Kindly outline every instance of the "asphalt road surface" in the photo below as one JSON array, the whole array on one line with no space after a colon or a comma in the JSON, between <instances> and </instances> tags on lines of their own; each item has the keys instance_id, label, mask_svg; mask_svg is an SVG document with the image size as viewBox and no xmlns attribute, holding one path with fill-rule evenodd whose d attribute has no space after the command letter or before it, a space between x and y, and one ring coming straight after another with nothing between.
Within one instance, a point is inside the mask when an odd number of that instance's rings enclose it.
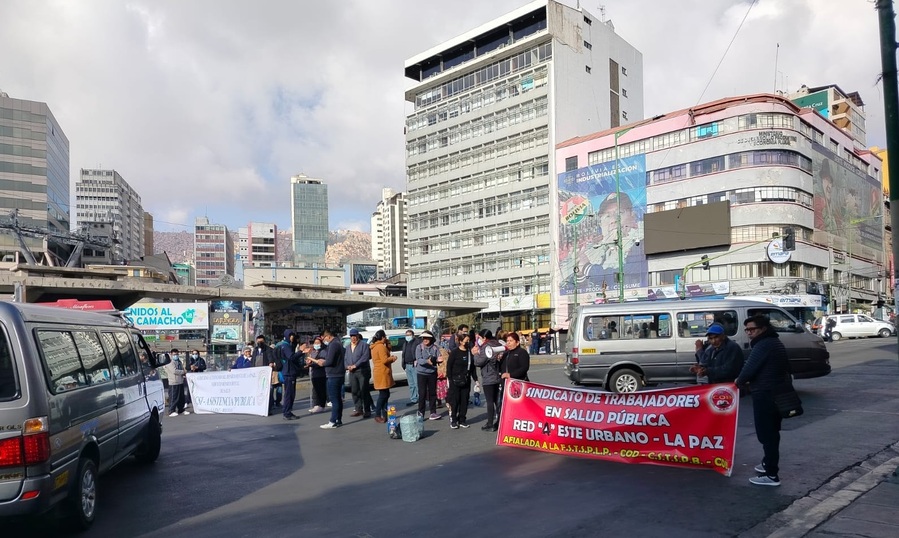
<instances>
[{"instance_id":1,"label":"asphalt road surface","mask_svg":"<svg viewBox=\"0 0 899 538\"><path fill-rule=\"evenodd\" d=\"M485 419L485 407L469 410L470 429L450 430L448 419L426 422L424 437L414 444L388 438L385 425L344 415L345 426L335 430L320 430L328 415L307 415L308 391L298 394L299 421L286 422L280 417L193 415L164 419L163 452L156 465L142 466L130 460L100 478L97 522L85 536L162 537L298 537L487 536L514 535L519 537L666 536L763 536L775 530L769 518L799 498L806 497L841 472L859 464L899 440L899 363L895 339L866 339L829 343L834 371L830 376L795 382L804 404L805 416L785 421L781 447L781 488L760 488L747 483L762 455L752 427L751 399L742 398L734 473L729 479L711 471L612 463L495 446L495 435L479 430ZM66 534L49 518L4 527L3 536L33 536ZM536 365L529 377L537 382L569 386L559 365ZM408 391L404 386L393 389L392 401L405 414Z\"/></svg>"}]
</instances>

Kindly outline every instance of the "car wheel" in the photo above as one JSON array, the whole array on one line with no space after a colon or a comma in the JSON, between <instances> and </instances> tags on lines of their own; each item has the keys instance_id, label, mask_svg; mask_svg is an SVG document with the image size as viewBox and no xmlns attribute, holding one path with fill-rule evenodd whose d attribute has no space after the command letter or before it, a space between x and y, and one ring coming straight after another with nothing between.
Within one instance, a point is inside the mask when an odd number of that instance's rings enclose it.
<instances>
[{"instance_id":1,"label":"car wheel","mask_svg":"<svg viewBox=\"0 0 899 538\"><path fill-rule=\"evenodd\" d=\"M842 337L842 335L838 332L832 332L831 335L831 340L833 341L837 341L841 339Z\"/></svg>"},{"instance_id":2,"label":"car wheel","mask_svg":"<svg viewBox=\"0 0 899 538\"><path fill-rule=\"evenodd\" d=\"M80 530L87 530L94 521L96 513L97 493L97 466L93 460L83 456L79 461L77 477L69 499L70 518L74 526Z\"/></svg>"},{"instance_id":3,"label":"car wheel","mask_svg":"<svg viewBox=\"0 0 899 538\"><path fill-rule=\"evenodd\" d=\"M636 372L629 369L621 369L614 373L609 380L609 390L615 393L632 393L638 391L643 385L643 378Z\"/></svg>"},{"instance_id":4,"label":"car wheel","mask_svg":"<svg viewBox=\"0 0 899 538\"><path fill-rule=\"evenodd\" d=\"M135 458L142 463L153 463L159 456L161 449L161 440L162 428L157 416L151 416L150 421L147 426L146 438L135 453Z\"/></svg>"},{"instance_id":5,"label":"car wheel","mask_svg":"<svg viewBox=\"0 0 899 538\"><path fill-rule=\"evenodd\" d=\"M884 328L879 331L879 336L883 338L887 338L891 336L892 332L888 329Z\"/></svg>"}]
</instances>

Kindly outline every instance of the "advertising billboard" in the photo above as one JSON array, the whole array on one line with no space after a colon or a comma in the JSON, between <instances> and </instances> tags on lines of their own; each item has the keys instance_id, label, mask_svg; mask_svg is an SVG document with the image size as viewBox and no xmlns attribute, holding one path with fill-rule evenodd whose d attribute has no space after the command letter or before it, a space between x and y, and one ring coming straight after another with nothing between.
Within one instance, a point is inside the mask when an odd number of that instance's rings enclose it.
<instances>
[{"instance_id":1,"label":"advertising billboard","mask_svg":"<svg viewBox=\"0 0 899 538\"><path fill-rule=\"evenodd\" d=\"M238 312L213 312L211 315L212 335L212 339L233 342L238 342L242 340L242 321L243 323L242 313Z\"/></svg>"},{"instance_id":2,"label":"advertising billboard","mask_svg":"<svg viewBox=\"0 0 899 538\"><path fill-rule=\"evenodd\" d=\"M880 183L874 178L856 168L823 146L815 143L813 149L814 199L814 221L815 229L825 231L838 236L851 237L853 241L875 249L880 249L882 245L883 224L879 218L882 214L882 191Z\"/></svg>"},{"instance_id":3,"label":"advertising billboard","mask_svg":"<svg viewBox=\"0 0 899 538\"><path fill-rule=\"evenodd\" d=\"M125 316L140 330L208 330L209 324L208 303L137 303L124 311Z\"/></svg>"},{"instance_id":4,"label":"advertising billboard","mask_svg":"<svg viewBox=\"0 0 899 538\"><path fill-rule=\"evenodd\" d=\"M616 275L619 268L619 247L623 268L625 288L645 287L647 283L647 261L643 247L646 198L646 172L645 155L620 158L617 167L614 161L597 164L558 174L560 208L559 245L559 262L563 277L560 288L561 296L576 293L618 293L619 286ZM619 213L621 232L620 243L618 238ZM620 212L618 202L618 189L620 188Z\"/></svg>"}]
</instances>

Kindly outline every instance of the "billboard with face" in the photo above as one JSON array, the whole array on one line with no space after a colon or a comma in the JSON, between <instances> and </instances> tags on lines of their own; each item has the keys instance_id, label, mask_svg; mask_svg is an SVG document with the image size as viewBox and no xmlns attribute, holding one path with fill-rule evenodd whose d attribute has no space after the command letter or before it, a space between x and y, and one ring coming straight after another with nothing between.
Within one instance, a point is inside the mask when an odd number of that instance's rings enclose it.
<instances>
[{"instance_id":1,"label":"billboard with face","mask_svg":"<svg viewBox=\"0 0 899 538\"><path fill-rule=\"evenodd\" d=\"M614 161L597 164L559 174L558 181L560 207L559 264L562 276L560 290L561 296L576 293L607 293L618 294L619 284L616 276L620 261L623 265L625 288L645 287L647 283L647 262L643 247L643 217L646 205L646 167L644 154L619 159L617 169ZM620 184L620 202L616 185L616 175ZM620 218L620 239L618 234L619 214Z\"/></svg>"},{"instance_id":2,"label":"billboard with face","mask_svg":"<svg viewBox=\"0 0 899 538\"><path fill-rule=\"evenodd\" d=\"M815 229L825 231L841 237L848 237L852 236L852 240L878 250L882 245L882 223L880 219L882 212L882 189L878 180L858 170L823 146L818 144L813 144L814 199Z\"/></svg>"}]
</instances>

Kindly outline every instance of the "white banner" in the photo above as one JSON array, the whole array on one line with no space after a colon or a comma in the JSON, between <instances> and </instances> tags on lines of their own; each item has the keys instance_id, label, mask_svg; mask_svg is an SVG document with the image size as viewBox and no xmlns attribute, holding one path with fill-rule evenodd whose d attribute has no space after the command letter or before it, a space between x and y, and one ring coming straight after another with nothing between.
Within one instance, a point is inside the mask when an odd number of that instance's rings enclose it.
<instances>
[{"instance_id":1,"label":"white banner","mask_svg":"<svg viewBox=\"0 0 899 538\"><path fill-rule=\"evenodd\" d=\"M188 373L186 375L194 412L200 414L248 414L268 416L272 368L266 366L218 372Z\"/></svg>"}]
</instances>

